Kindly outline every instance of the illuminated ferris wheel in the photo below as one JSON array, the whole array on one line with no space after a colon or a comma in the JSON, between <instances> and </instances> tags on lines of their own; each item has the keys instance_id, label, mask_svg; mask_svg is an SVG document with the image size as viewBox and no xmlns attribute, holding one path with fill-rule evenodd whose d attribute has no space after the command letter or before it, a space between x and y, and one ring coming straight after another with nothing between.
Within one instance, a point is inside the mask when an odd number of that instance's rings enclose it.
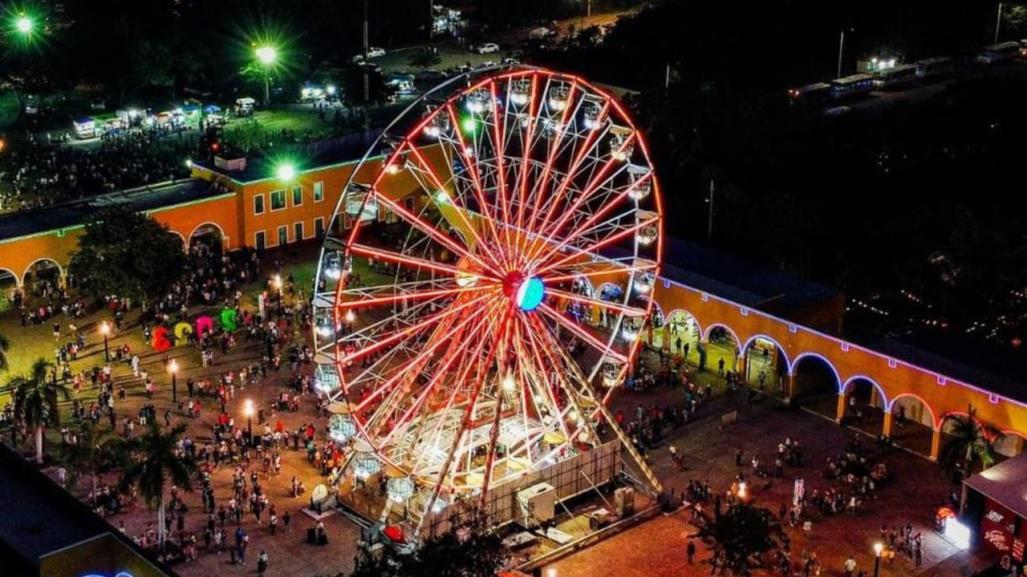
<instances>
[{"instance_id":1,"label":"illuminated ferris wheel","mask_svg":"<svg viewBox=\"0 0 1027 577\"><path fill-rule=\"evenodd\" d=\"M650 297L661 254L659 190L643 139L620 104L605 92L579 78L538 68L478 70L450 81L424 95L391 124L353 172L323 250L315 302L316 341L319 353L317 385L333 398L330 434L353 450L347 469L356 479L387 474L389 501L422 512L437 511L455 498L484 498L490 487L593 447L601 441L597 426L604 421L637 461L638 455L611 418L603 402L629 371L653 305ZM596 294L590 287L605 282L624 287L612 296Z\"/></svg>"}]
</instances>

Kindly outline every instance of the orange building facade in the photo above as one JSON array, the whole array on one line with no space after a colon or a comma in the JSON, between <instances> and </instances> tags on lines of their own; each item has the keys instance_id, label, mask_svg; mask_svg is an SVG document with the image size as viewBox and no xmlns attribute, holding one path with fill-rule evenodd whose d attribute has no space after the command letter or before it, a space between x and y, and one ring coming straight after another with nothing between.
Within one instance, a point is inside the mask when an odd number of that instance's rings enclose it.
<instances>
[{"instance_id":1,"label":"orange building facade","mask_svg":"<svg viewBox=\"0 0 1027 577\"><path fill-rule=\"evenodd\" d=\"M836 420L843 420L855 383L870 384L870 405L882 411L881 433L891 434L894 414L900 406L908 418L924 425L931 432L930 449L922 452L934 459L939 455L946 418L974 409L976 418L1006 433L1012 440L1007 451L1018 453L1027 434L1027 403L989 388L984 383L969 383L896 357L865 348L801 324L732 301L667 278L659 278L653 295L663 319L688 318L699 343L707 343L715 330L732 336L736 344L735 369L742 373L753 346L773 346L782 395L792 400L800 394L797 378L811 360L829 367L837 397ZM201 234L217 234L226 250L248 247L267 249L320 238L332 223L332 217L357 161L300 169L292 180L285 183L273 176L248 180L220 170L195 165L191 185L205 188L199 199L144 210L187 242ZM41 262L56 264L62 277L83 225L77 224L0 239L0 271L8 271L20 287L28 273ZM413 178L400 173L382 185L401 196L419 188ZM666 325L648 331L649 345L673 351L675 345ZM369 181L379 168L376 160L363 165L367 173L361 181Z\"/></svg>"}]
</instances>

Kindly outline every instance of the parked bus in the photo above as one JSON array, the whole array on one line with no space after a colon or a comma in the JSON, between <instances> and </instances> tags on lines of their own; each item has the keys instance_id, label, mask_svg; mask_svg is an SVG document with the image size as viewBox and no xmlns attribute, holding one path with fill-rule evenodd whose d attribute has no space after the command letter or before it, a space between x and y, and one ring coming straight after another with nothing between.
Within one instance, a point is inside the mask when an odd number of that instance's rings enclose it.
<instances>
[{"instance_id":1,"label":"parked bus","mask_svg":"<svg viewBox=\"0 0 1027 577\"><path fill-rule=\"evenodd\" d=\"M813 104L822 102L830 96L831 90L831 85L823 82L819 82L788 90L788 96L793 103L809 103Z\"/></svg>"},{"instance_id":2,"label":"parked bus","mask_svg":"<svg viewBox=\"0 0 1027 577\"><path fill-rule=\"evenodd\" d=\"M886 89L901 85L913 81L917 76L917 69L915 65L909 64L900 64L882 71L876 74L873 83L874 87L880 89Z\"/></svg>"},{"instance_id":3,"label":"parked bus","mask_svg":"<svg viewBox=\"0 0 1027 577\"><path fill-rule=\"evenodd\" d=\"M1016 41L1009 41L984 47L977 57L977 61L984 64L989 64L1000 61L1012 59L1020 55L1021 44Z\"/></svg>"},{"instance_id":4,"label":"parked bus","mask_svg":"<svg viewBox=\"0 0 1027 577\"><path fill-rule=\"evenodd\" d=\"M852 96L868 94L873 90L873 82L874 78L872 75L860 73L832 80L830 92L832 97L836 99L844 98Z\"/></svg>"},{"instance_id":5,"label":"parked bus","mask_svg":"<svg viewBox=\"0 0 1027 577\"><path fill-rule=\"evenodd\" d=\"M947 57L934 57L915 62L916 70L916 75L920 78L926 78L950 74L954 71L954 63L952 59Z\"/></svg>"}]
</instances>

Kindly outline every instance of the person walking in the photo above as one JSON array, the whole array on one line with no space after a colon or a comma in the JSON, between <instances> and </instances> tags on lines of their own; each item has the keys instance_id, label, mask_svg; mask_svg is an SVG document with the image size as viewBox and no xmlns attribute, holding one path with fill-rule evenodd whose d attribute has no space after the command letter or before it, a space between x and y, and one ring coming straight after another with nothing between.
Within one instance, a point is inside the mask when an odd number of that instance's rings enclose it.
<instances>
[{"instance_id":1,"label":"person walking","mask_svg":"<svg viewBox=\"0 0 1027 577\"><path fill-rule=\"evenodd\" d=\"M263 575L266 571L268 567L269 561L269 557L265 549L260 551L257 562L257 566L258 574Z\"/></svg>"},{"instance_id":2,"label":"person walking","mask_svg":"<svg viewBox=\"0 0 1027 577\"><path fill-rule=\"evenodd\" d=\"M857 565L855 559L850 555L844 563L844 573L845 577L853 577L855 573Z\"/></svg>"}]
</instances>

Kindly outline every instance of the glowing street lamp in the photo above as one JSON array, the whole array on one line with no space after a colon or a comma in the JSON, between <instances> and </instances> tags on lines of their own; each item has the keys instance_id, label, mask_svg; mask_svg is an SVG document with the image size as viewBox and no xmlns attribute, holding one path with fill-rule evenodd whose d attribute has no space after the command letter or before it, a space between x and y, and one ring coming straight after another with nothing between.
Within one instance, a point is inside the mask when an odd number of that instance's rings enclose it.
<instances>
[{"instance_id":1,"label":"glowing street lamp","mask_svg":"<svg viewBox=\"0 0 1027 577\"><path fill-rule=\"evenodd\" d=\"M29 16L21 13L15 20L15 29L20 33L26 36L30 35L34 31L35 25L34 20Z\"/></svg>"},{"instance_id":2,"label":"glowing street lamp","mask_svg":"<svg viewBox=\"0 0 1027 577\"><path fill-rule=\"evenodd\" d=\"M296 175L296 169L294 165L290 163L284 163L277 166L276 173L278 180L288 183L295 179Z\"/></svg>"},{"instance_id":3,"label":"glowing street lamp","mask_svg":"<svg viewBox=\"0 0 1027 577\"><path fill-rule=\"evenodd\" d=\"M171 376L172 390L172 397L173 403L177 403L177 379L178 365L176 359L171 359L168 364L167 369Z\"/></svg>"},{"instance_id":4,"label":"glowing street lamp","mask_svg":"<svg viewBox=\"0 0 1027 577\"><path fill-rule=\"evenodd\" d=\"M243 415L247 417L248 425L248 434L250 445L253 446L252 419L255 413L255 408L254 401L248 398L244 400L242 409Z\"/></svg>"},{"instance_id":5,"label":"glowing street lamp","mask_svg":"<svg viewBox=\"0 0 1027 577\"><path fill-rule=\"evenodd\" d=\"M99 327L99 330L103 337L104 341L104 349L105 361L108 362L110 361L109 350L109 344L110 324L106 321L102 321Z\"/></svg>"},{"instance_id":6,"label":"glowing street lamp","mask_svg":"<svg viewBox=\"0 0 1027 577\"><path fill-rule=\"evenodd\" d=\"M276 48L267 44L256 47L254 53L259 63L263 66L265 79L264 94L264 102L266 106L270 103L270 73L271 69L276 63L278 59L278 52Z\"/></svg>"},{"instance_id":7,"label":"glowing street lamp","mask_svg":"<svg viewBox=\"0 0 1027 577\"><path fill-rule=\"evenodd\" d=\"M884 547L883 543L879 542L874 542L873 549L875 554L874 573L874 577L879 577L880 569L880 563Z\"/></svg>"}]
</instances>

